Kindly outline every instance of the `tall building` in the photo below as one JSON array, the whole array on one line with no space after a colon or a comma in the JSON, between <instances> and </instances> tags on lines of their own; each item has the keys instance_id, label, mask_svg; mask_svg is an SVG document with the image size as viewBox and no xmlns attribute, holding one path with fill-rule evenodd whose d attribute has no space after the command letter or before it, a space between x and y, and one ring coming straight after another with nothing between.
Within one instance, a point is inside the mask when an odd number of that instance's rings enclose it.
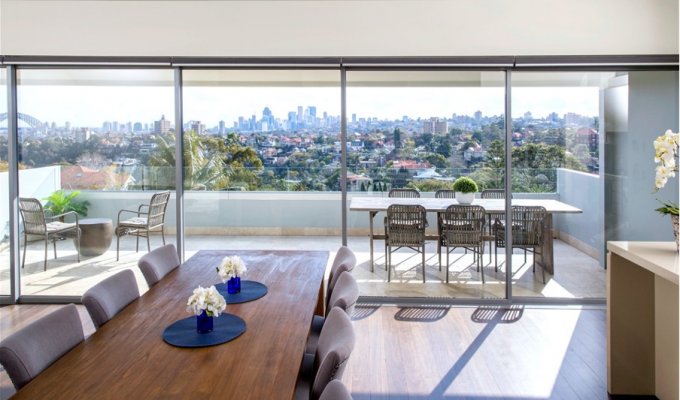
<instances>
[{"instance_id":1,"label":"tall building","mask_svg":"<svg viewBox=\"0 0 680 400\"><path fill-rule=\"evenodd\" d=\"M218 133L221 135L223 135L225 132L226 131L225 126L225 122L224 120L220 120L219 122Z\"/></svg>"},{"instance_id":2,"label":"tall building","mask_svg":"<svg viewBox=\"0 0 680 400\"><path fill-rule=\"evenodd\" d=\"M171 122L168 120L166 120L164 115L162 115L161 119L157 121L154 122L154 133L159 134L168 134L171 128Z\"/></svg>"}]
</instances>

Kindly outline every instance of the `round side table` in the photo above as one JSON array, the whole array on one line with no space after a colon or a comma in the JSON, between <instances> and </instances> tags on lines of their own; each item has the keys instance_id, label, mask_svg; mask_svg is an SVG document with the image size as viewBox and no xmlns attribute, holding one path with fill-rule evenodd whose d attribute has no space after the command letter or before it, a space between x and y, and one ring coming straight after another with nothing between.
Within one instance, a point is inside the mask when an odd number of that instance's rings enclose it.
<instances>
[{"instance_id":1,"label":"round side table","mask_svg":"<svg viewBox=\"0 0 680 400\"><path fill-rule=\"evenodd\" d=\"M79 225L81 232L80 245L78 247L81 255L90 257L104 254L109 248L112 242L113 232L112 220L107 218L87 218L79 220Z\"/></svg>"}]
</instances>

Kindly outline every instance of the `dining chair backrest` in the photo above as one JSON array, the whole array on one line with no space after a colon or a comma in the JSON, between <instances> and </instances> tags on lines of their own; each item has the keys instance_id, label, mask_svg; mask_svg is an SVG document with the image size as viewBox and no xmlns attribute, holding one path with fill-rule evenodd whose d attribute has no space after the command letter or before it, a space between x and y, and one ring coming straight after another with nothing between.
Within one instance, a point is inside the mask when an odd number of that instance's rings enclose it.
<instances>
[{"instance_id":1,"label":"dining chair backrest","mask_svg":"<svg viewBox=\"0 0 680 400\"><path fill-rule=\"evenodd\" d=\"M481 198L486 199L505 199L505 190L503 189L486 189L481 192ZM511 197L512 199L512 194Z\"/></svg>"},{"instance_id":2,"label":"dining chair backrest","mask_svg":"<svg viewBox=\"0 0 680 400\"><path fill-rule=\"evenodd\" d=\"M160 226L164 223L165 214L170 195L170 191L163 191L154 194L151 199L149 204L148 217L148 229L153 229Z\"/></svg>"},{"instance_id":3,"label":"dining chair backrest","mask_svg":"<svg viewBox=\"0 0 680 400\"><path fill-rule=\"evenodd\" d=\"M45 216L42 204L37 198L19 198L19 207L22 218L25 233L37 235L45 235L47 229Z\"/></svg>"},{"instance_id":4,"label":"dining chair backrest","mask_svg":"<svg viewBox=\"0 0 680 400\"><path fill-rule=\"evenodd\" d=\"M85 306L97 329L114 317L119 312L125 307L140 296L138 287L134 273L128 269L120 272L105 279L86 291L82 298L82 302Z\"/></svg>"},{"instance_id":5,"label":"dining chair backrest","mask_svg":"<svg viewBox=\"0 0 680 400\"><path fill-rule=\"evenodd\" d=\"M149 287L150 288L158 282L165 276L180 265L179 257L176 249L173 244L169 244L156 249L155 249L141 257L138 262L138 265Z\"/></svg>"},{"instance_id":6,"label":"dining chair backrest","mask_svg":"<svg viewBox=\"0 0 680 400\"><path fill-rule=\"evenodd\" d=\"M540 206L512 206L513 235L513 246L541 246L543 243L543 232L542 225L547 213L545 208Z\"/></svg>"},{"instance_id":7,"label":"dining chair backrest","mask_svg":"<svg viewBox=\"0 0 680 400\"><path fill-rule=\"evenodd\" d=\"M483 207L475 205L450 205L442 215L442 236L444 241L450 246L452 245L463 246L467 245L472 246L477 245L482 242L482 235L484 234L485 210Z\"/></svg>"},{"instance_id":8,"label":"dining chair backrest","mask_svg":"<svg viewBox=\"0 0 680 400\"><path fill-rule=\"evenodd\" d=\"M448 198L452 199L455 198L455 192L454 190L446 189L440 189L435 192L435 198Z\"/></svg>"},{"instance_id":9,"label":"dining chair backrest","mask_svg":"<svg viewBox=\"0 0 680 400\"><path fill-rule=\"evenodd\" d=\"M350 248L346 246L341 246L338 250L332 264L329 276L328 285L326 293L326 305L327 305L337 281L337 280L342 273L346 271L350 272L355 268L357 261L356 256Z\"/></svg>"},{"instance_id":10,"label":"dining chair backrest","mask_svg":"<svg viewBox=\"0 0 680 400\"><path fill-rule=\"evenodd\" d=\"M0 362L9 376L14 386L18 390L28 383L63 355L84 340L81 321L75 305L69 304L35 321L7 337L0 342Z\"/></svg>"},{"instance_id":11,"label":"dining chair backrest","mask_svg":"<svg viewBox=\"0 0 680 400\"><path fill-rule=\"evenodd\" d=\"M420 193L416 190L414 189L399 188L395 189L391 189L388 194L389 199L390 198L420 198Z\"/></svg>"},{"instance_id":12,"label":"dining chair backrest","mask_svg":"<svg viewBox=\"0 0 680 400\"><path fill-rule=\"evenodd\" d=\"M359 296L359 290L357 282L350 272L344 271L346 272L341 273L338 279L332 294L327 305L327 315L333 308L338 307L345 311L349 315L351 315Z\"/></svg>"},{"instance_id":13,"label":"dining chair backrest","mask_svg":"<svg viewBox=\"0 0 680 400\"><path fill-rule=\"evenodd\" d=\"M426 216L426 209L420 205L407 205L393 204L388 207L385 227L387 236L386 241L386 245L393 246L400 246L417 247L423 245L425 238Z\"/></svg>"},{"instance_id":14,"label":"dining chair backrest","mask_svg":"<svg viewBox=\"0 0 680 400\"><path fill-rule=\"evenodd\" d=\"M314 399L318 399L328 383L334 379L341 379L343 375L348 359L355 345L355 335L350 317L344 311L339 308L335 307L329 313L324 323L319 339L315 356L314 367L315 375L311 389L310 398Z\"/></svg>"},{"instance_id":15,"label":"dining chair backrest","mask_svg":"<svg viewBox=\"0 0 680 400\"><path fill-rule=\"evenodd\" d=\"M320 400L352 400L352 397L348 390L340 379L335 379L328 383L321 395Z\"/></svg>"}]
</instances>

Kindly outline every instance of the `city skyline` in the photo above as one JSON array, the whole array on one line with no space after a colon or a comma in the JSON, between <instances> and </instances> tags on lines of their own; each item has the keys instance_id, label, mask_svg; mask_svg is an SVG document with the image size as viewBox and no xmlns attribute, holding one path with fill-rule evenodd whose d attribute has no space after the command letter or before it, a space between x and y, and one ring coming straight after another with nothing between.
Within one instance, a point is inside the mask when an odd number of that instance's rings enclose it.
<instances>
[{"instance_id":1,"label":"city skyline","mask_svg":"<svg viewBox=\"0 0 680 400\"><path fill-rule=\"evenodd\" d=\"M44 122L63 125L67 122L74 127L100 128L104 121L150 123L165 115L167 119L174 119L174 95L171 89L164 87L99 87L89 86L67 87L75 90L63 90L66 87L30 86L19 87L18 100L19 112L30 115ZM184 98L184 121L202 121L209 129L224 121L227 129L231 129L240 117L249 118L253 115L260 120L264 108L268 107L276 118L286 120L289 112L298 112L298 107L316 106L316 117L322 117L325 111L329 117L339 117L339 88L276 88L186 88ZM504 114L504 88L382 88L348 88L347 105L348 120L354 113L359 118L376 118L380 120L397 120L407 116L412 119L449 118L453 115L471 115L480 110L484 116ZM518 118L530 111L536 119L554 112L561 116L572 113L593 117L599 115L599 96L597 88L581 87L548 88L544 87L514 88L512 94L513 118ZM7 107L4 95L0 101L0 110ZM328 107L336 101L336 107Z\"/></svg>"}]
</instances>

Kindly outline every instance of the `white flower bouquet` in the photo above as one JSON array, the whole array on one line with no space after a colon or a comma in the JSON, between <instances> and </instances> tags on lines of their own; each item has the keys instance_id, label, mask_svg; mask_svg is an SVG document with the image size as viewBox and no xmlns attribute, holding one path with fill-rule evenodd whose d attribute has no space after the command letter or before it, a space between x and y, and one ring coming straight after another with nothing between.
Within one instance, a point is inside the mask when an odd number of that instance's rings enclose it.
<instances>
[{"instance_id":1,"label":"white flower bouquet","mask_svg":"<svg viewBox=\"0 0 680 400\"><path fill-rule=\"evenodd\" d=\"M200 287L194 289L193 293L189 298L187 304L187 311L196 315L200 315L205 310L206 314L211 317L217 317L225 310L227 303L223 296L216 290L215 285L207 288Z\"/></svg>"},{"instance_id":2,"label":"white flower bouquet","mask_svg":"<svg viewBox=\"0 0 680 400\"><path fill-rule=\"evenodd\" d=\"M678 164L676 160L678 157L678 151L680 144L680 133L674 133L669 129L662 135L657 138L654 142L655 155L654 160L656 164L655 191L657 191L665 186L669 178L675 177L675 174L678 170ZM661 202L664 206L655 210L664 214L678 215L678 204L671 201L667 202Z\"/></svg>"},{"instance_id":3,"label":"white flower bouquet","mask_svg":"<svg viewBox=\"0 0 680 400\"><path fill-rule=\"evenodd\" d=\"M241 258L237 256L228 256L223 258L222 262L220 264L216 269L224 283L231 278L238 277L242 276L247 270L245 264Z\"/></svg>"}]
</instances>

